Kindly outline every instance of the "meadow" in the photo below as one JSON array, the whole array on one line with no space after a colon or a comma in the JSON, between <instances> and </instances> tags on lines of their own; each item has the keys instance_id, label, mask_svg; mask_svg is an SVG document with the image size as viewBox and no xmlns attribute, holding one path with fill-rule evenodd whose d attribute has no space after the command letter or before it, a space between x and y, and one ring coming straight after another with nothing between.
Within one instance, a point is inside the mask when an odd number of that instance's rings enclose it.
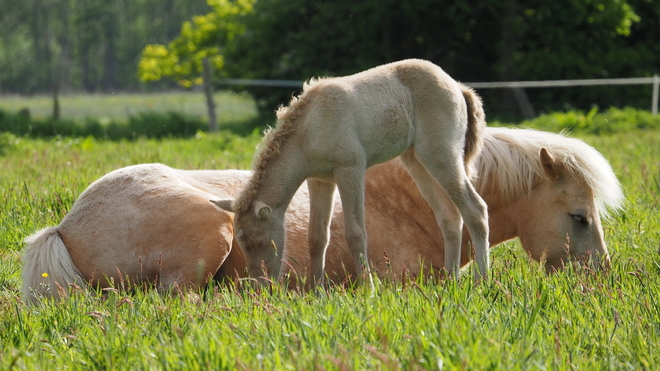
<instances>
[{"instance_id":1,"label":"meadow","mask_svg":"<svg viewBox=\"0 0 660 371\"><path fill-rule=\"evenodd\" d=\"M283 291L278 285L269 289L236 291L222 286L211 286L200 295L162 296L150 291L131 293L110 290L105 299L83 291L60 303L47 302L37 307L27 307L19 298L22 240L40 228L58 224L80 193L94 180L118 167L147 162L161 162L177 168L198 169L248 168L260 134L239 136L227 131L212 134L201 132L191 138L145 139L112 141L89 137L32 138L0 133L0 369L146 370L159 369L320 369L332 370L375 369L514 369L655 369L660 362L660 127L657 120L633 112L615 111L608 119L587 113L545 116L524 125L555 129L574 128L573 134L599 149L611 163L625 190L626 207L604 223L605 235L613 261L611 270L596 272L575 266L550 276L535 262L529 260L515 239L492 250L492 279L475 287L469 273L457 281L431 282L376 282L375 287L337 288L314 294ZM622 124L613 125L615 115Z\"/></svg>"},{"instance_id":2,"label":"meadow","mask_svg":"<svg viewBox=\"0 0 660 371\"><path fill-rule=\"evenodd\" d=\"M141 113L174 111L180 114L207 119L206 103L202 92L182 92L138 93L104 94L60 94L59 99L62 117L72 119L98 118L102 120L123 119ZM256 114L256 109L250 98L245 95L226 91L221 91L214 94L219 122L238 120L245 121ZM53 101L50 95L35 95L30 97L15 95L1 95L0 100L0 109L15 111L23 109L28 109L33 117L44 118L53 114Z\"/></svg>"}]
</instances>

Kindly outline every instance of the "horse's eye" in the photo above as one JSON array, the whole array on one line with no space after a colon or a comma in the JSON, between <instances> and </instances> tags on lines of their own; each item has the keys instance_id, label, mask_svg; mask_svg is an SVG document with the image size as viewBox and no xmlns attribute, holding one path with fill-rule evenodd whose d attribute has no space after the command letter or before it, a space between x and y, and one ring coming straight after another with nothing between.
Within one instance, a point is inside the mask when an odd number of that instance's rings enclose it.
<instances>
[{"instance_id":1,"label":"horse's eye","mask_svg":"<svg viewBox=\"0 0 660 371\"><path fill-rule=\"evenodd\" d=\"M589 223L587 218L586 217L586 216L579 214L569 214L573 220L575 222L583 226L587 226Z\"/></svg>"}]
</instances>

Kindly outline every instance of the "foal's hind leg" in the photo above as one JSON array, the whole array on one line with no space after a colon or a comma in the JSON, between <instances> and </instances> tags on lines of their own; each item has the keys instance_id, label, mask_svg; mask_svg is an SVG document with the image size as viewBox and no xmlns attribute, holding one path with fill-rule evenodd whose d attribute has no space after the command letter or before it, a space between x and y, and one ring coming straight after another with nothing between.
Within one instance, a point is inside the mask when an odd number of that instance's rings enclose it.
<instances>
[{"instance_id":1,"label":"foal's hind leg","mask_svg":"<svg viewBox=\"0 0 660 371\"><path fill-rule=\"evenodd\" d=\"M351 167L338 169L334 171L335 180L338 187L341 199L345 223L345 237L354 261L358 277L359 279L363 271L363 266L369 272L368 258L367 254L366 233L364 211L364 180L366 168Z\"/></svg>"},{"instance_id":2,"label":"foal's hind leg","mask_svg":"<svg viewBox=\"0 0 660 371\"><path fill-rule=\"evenodd\" d=\"M486 276L489 269L489 252L487 207L470 182L465 171L462 156L451 156L449 151L441 154L429 149L429 146L438 147L442 142L429 143L425 146L415 146L415 156L432 177L441 185L445 193L458 209L472 238L475 250L475 259L478 269L475 273L477 278ZM446 252L457 251L456 255L446 255L445 266L456 272L460 263L460 245L454 243L453 247L446 244ZM429 183L428 179L420 179L420 181ZM462 232L458 229L457 234ZM452 261L447 260L450 256ZM421 170L418 175L422 174Z\"/></svg>"},{"instance_id":3,"label":"foal's hind leg","mask_svg":"<svg viewBox=\"0 0 660 371\"><path fill-rule=\"evenodd\" d=\"M441 229L443 236L445 249L444 256L445 267L446 271L456 276L460 267L460 261L463 219L458 209L448 197L442 188L428 172L415 156L413 151L409 150L400 157L404 165L413 179L414 179L420 191L433 210L438 224Z\"/></svg>"},{"instance_id":4,"label":"foal's hind leg","mask_svg":"<svg viewBox=\"0 0 660 371\"><path fill-rule=\"evenodd\" d=\"M310 204L310 209L308 231L308 237L311 262L312 286L319 284L323 287L324 281L324 275L325 257L328 244L330 229L330 222L333 210L334 200L335 183L311 178L307 180L309 192Z\"/></svg>"}]
</instances>

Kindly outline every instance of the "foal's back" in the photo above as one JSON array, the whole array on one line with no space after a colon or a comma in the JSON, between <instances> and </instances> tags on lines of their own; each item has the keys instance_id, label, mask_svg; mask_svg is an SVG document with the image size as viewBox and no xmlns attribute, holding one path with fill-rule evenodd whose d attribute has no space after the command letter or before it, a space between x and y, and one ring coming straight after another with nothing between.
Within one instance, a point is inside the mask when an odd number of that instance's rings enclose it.
<instances>
[{"instance_id":1,"label":"foal's back","mask_svg":"<svg viewBox=\"0 0 660 371\"><path fill-rule=\"evenodd\" d=\"M440 106L444 112L461 111L457 107L463 107L462 96L459 85L439 67L427 61L412 59L380 66L346 77L313 79L306 85L298 103L282 108L278 111L278 118L282 120L291 115L300 115L295 127L296 148L305 148L307 153L315 154L315 162L334 162L339 166L358 160L349 154L366 154L366 167L386 161L400 154L412 145L416 118L422 117L416 111ZM447 131L454 132L456 117L439 122L447 124Z\"/></svg>"}]
</instances>

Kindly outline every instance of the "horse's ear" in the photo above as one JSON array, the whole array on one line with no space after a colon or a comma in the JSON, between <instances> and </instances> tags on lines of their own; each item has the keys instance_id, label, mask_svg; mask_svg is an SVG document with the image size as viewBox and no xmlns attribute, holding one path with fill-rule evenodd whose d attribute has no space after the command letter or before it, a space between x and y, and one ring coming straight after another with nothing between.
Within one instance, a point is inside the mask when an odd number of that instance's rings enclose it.
<instances>
[{"instance_id":1,"label":"horse's ear","mask_svg":"<svg viewBox=\"0 0 660 371\"><path fill-rule=\"evenodd\" d=\"M254 205L254 209L255 213L259 218L264 219L268 217L269 217L272 212L272 210L270 206L261 201L256 201Z\"/></svg>"},{"instance_id":2,"label":"horse's ear","mask_svg":"<svg viewBox=\"0 0 660 371\"><path fill-rule=\"evenodd\" d=\"M222 209L229 212L234 212L233 207L232 207L234 199L220 199L216 200L210 200L210 202L216 205Z\"/></svg>"},{"instance_id":3,"label":"horse's ear","mask_svg":"<svg viewBox=\"0 0 660 371\"><path fill-rule=\"evenodd\" d=\"M540 150L540 159L542 167L546 174L550 179L555 180L559 178L559 173L555 158L554 158L544 146Z\"/></svg>"}]
</instances>

